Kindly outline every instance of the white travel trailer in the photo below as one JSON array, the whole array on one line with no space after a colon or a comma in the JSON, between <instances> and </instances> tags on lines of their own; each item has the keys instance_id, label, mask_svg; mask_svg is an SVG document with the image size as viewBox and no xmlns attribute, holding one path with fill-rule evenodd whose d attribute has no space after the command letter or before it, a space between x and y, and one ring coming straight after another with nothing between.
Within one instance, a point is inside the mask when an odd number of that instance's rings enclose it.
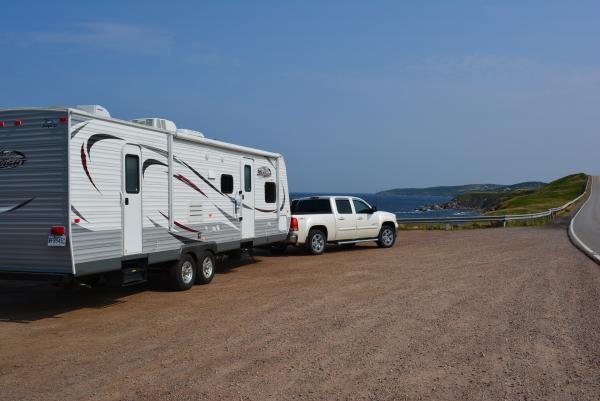
<instances>
[{"instance_id":1,"label":"white travel trailer","mask_svg":"<svg viewBox=\"0 0 600 401\"><path fill-rule=\"evenodd\" d=\"M209 283L213 277L216 255L278 242L286 239L291 218L286 169L283 157L279 154L207 139L197 131L177 130L173 122L155 118L130 121L114 119L101 106L79 106L75 108L26 109L0 110L0 274L1 278L62 276L90 282L101 275L120 276L125 284L145 280L149 268L163 268L168 270L171 283L175 289L189 289L193 283Z\"/></svg>"}]
</instances>

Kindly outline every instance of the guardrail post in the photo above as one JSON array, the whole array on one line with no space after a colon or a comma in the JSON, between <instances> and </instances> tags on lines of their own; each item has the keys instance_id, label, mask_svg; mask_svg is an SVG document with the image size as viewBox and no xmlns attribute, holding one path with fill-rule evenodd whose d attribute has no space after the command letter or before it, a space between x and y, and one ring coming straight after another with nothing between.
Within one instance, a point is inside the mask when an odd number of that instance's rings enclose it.
<instances>
[{"instance_id":1,"label":"guardrail post","mask_svg":"<svg viewBox=\"0 0 600 401\"><path fill-rule=\"evenodd\" d=\"M507 226L507 220L505 217L503 220L503 228L506 228Z\"/></svg>"}]
</instances>

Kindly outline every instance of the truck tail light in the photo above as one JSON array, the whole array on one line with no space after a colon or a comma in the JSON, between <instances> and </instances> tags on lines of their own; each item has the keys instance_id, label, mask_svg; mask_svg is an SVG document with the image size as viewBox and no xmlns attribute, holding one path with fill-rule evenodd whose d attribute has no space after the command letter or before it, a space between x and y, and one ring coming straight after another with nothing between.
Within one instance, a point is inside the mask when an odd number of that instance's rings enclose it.
<instances>
[{"instance_id":1,"label":"truck tail light","mask_svg":"<svg viewBox=\"0 0 600 401\"><path fill-rule=\"evenodd\" d=\"M293 217L292 216L290 223L290 231L298 231L299 229L298 222L297 218Z\"/></svg>"},{"instance_id":2,"label":"truck tail light","mask_svg":"<svg viewBox=\"0 0 600 401\"><path fill-rule=\"evenodd\" d=\"M65 227L63 226L53 226L55 227L51 227L50 232L51 235L58 236L64 236L65 234Z\"/></svg>"}]
</instances>

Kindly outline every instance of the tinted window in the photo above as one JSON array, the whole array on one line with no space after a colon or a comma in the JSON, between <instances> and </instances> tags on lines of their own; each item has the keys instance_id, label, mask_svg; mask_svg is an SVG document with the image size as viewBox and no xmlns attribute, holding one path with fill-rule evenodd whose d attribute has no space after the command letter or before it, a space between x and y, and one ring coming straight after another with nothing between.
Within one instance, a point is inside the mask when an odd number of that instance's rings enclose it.
<instances>
[{"instance_id":1,"label":"tinted window","mask_svg":"<svg viewBox=\"0 0 600 401\"><path fill-rule=\"evenodd\" d=\"M371 209L365 202L364 202L360 200L354 199L353 200L353 201L356 213L367 213L365 212Z\"/></svg>"},{"instance_id":2,"label":"tinted window","mask_svg":"<svg viewBox=\"0 0 600 401\"><path fill-rule=\"evenodd\" d=\"M231 175L227 175L223 174L225 175L221 175L221 191L222 193L229 194L233 193L233 178Z\"/></svg>"},{"instance_id":3,"label":"tinted window","mask_svg":"<svg viewBox=\"0 0 600 401\"><path fill-rule=\"evenodd\" d=\"M350 201L347 199L336 199L336 206L339 214L351 214L353 213L351 208Z\"/></svg>"},{"instance_id":4,"label":"tinted window","mask_svg":"<svg viewBox=\"0 0 600 401\"><path fill-rule=\"evenodd\" d=\"M292 200L291 205L291 212L294 213L295 213L297 206L297 205L299 201L297 200Z\"/></svg>"},{"instance_id":5,"label":"tinted window","mask_svg":"<svg viewBox=\"0 0 600 401\"><path fill-rule=\"evenodd\" d=\"M244 168L244 188L245 192L251 192L252 190L252 169L250 165L245 165Z\"/></svg>"},{"instance_id":6,"label":"tinted window","mask_svg":"<svg viewBox=\"0 0 600 401\"><path fill-rule=\"evenodd\" d=\"M125 186L126 192L132 194L136 194L140 192L139 162L139 157L135 155L126 155L125 160Z\"/></svg>"},{"instance_id":7,"label":"tinted window","mask_svg":"<svg viewBox=\"0 0 600 401\"><path fill-rule=\"evenodd\" d=\"M295 211L292 212L295 214L328 214L332 213L331 207L329 199L312 199L308 200L299 200L295 206Z\"/></svg>"},{"instance_id":8,"label":"tinted window","mask_svg":"<svg viewBox=\"0 0 600 401\"><path fill-rule=\"evenodd\" d=\"M265 185L265 202L268 203L275 203L276 201L276 184L273 182L266 182Z\"/></svg>"}]
</instances>

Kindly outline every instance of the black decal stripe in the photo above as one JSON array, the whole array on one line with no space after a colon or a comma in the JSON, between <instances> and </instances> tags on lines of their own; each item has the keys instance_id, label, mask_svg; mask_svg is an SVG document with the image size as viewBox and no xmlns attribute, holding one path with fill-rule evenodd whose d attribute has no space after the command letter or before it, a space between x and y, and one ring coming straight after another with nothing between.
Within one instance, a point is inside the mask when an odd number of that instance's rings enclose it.
<instances>
[{"instance_id":1,"label":"black decal stripe","mask_svg":"<svg viewBox=\"0 0 600 401\"><path fill-rule=\"evenodd\" d=\"M226 212L218 206L215 203L214 205L229 221L235 225L235 224L239 224L239 219L236 218Z\"/></svg>"},{"instance_id":2,"label":"black decal stripe","mask_svg":"<svg viewBox=\"0 0 600 401\"><path fill-rule=\"evenodd\" d=\"M199 240L192 239L182 236L178 235L172 232L170 232L168 233L176 239L185 244L191 244L200 243L203 241Z\"/></svg>"},{"instance_id":3,"label":"black decal stripe","mask_svg":"<svg viewBox=\"0 0 600 401\"><path fill-rule=\"evenodd\" d=\"M164 150L152 146L146 145L139 145L144 148L152 151L168 159L168 152Z\"/></svg>"},{"instance_id":4,"label":"black decal stripe","mask_svg":"<svg viewBox=\"0 0 600 401\"><path fill-rule=\"evenodd\" d=\"M89 124L89 122L86 122L81 125L81 126L74 130L71 134L71 139L73 139L83 128Z\"/></svg>"},{"instance_id":5,"label":"black decal stripe","mask_svg":"<svg viewBox=\"0 0 600 401\"><path fill-rule=\"evenodd\" d=\"M90 137L87 142L87 153L91 161L91 150L94 145L98 142L104 140L112 139L119 140L123 140L123 139L107 134L95 134Z\"/></svg>"},{"instance_id":6,"label":"black decal stripe","mask_svg":"<svg viewBox=\"0 0 600 401\"><path fill-rule=\"evenodd\" d=\"M89 180L94 187L99 193L100 191L95 184L88 169L87 160L85 152L84 146L82 143L81 152L81 160L83 168Z\"/></svg>"},{"instance_id":7,"label":"black decal stripe","mask_svg":"<svg viewBox=\"0 0 600 401\"><path fill-rule=\"evenodd\" d=\"M195 184L193 182L182 175L180 174L176 175L174 177L188 186L208 198L208 196Z\"/></svg>"},{"instance_id":8,"label":"black decal stripe","mask_svg":"<svg viewBox=\"0 0 600 401\"><path fill-rule=\"evenodd\" d=\"M25 206L31 202L36 198L34 197L35 198L31 198L21 203L16 205L9 209L2 212L0 212L0 214L13 212L14 211L19 209Z\"/></svg>"},{"instance_id":9,"label":"black decal stripe","mask_svg":"<svg viewBox=\"0 0 600 401\"><path fill-rule=\"evenodd\" d=\"M282 183L284 198L283 196L283 201L279 210L281 211L285 208L284 207L286 200L286 192L285 187Z\"/></svg>"},{"instance_id":10,"label":"black decal stripe","mask_svg":"<svg viewBox=\"0 0 600 401\"><path fill-rule=\"evenodd\" d=\"M274 162L269 158L267 158L268 162L275 168L276 168L276 166Z\"/></svg>"},{"instance_id":11,"label":"black decal stripe","mask_svg":"<svg viewBox=\"0 0 600 401\"><path fill-rule=\"evenodd\" d=\"M71 206L71 211L77 216L86 222L90 223L89 222L74 206Z\"/></svg>"},{"instance_id":12,"label":"black decal stripe","mask_svg":"<svg viewBox=\"0 0 600 401\"><path fill-rule=\"evenodd\" d=\"M155 159L148 159L144 161L143 166L143 175L144 175L146 170L153 165L159 165L167 167L169 166L167 164L162 162Z\"/></svg>"},{"instance_id":13,"label":"black decal stripe","mask_svg":"<svg viewBox=\"0 0 600 401\"><path fill-rule=\"evenodd\" d=\"M147 217L150 222L157 228L166 228L161 226L152 219L149 217Z\"/></svg>"},{"instance_id":14,"label":"black decal stripe","mask_svg":"<svg viewBox=\"0 0 600 401\"><path fill-rule=\"evenodd\" d=\"M186 163L182 161L179 162L189 169L198 177L210 187L218 193L223 196L227 196L230 200L234 201L234 199L230 196L226 194L225 194L218 189L204 177L197 171L192 167Z\"/></svg>"}]
</instances>

